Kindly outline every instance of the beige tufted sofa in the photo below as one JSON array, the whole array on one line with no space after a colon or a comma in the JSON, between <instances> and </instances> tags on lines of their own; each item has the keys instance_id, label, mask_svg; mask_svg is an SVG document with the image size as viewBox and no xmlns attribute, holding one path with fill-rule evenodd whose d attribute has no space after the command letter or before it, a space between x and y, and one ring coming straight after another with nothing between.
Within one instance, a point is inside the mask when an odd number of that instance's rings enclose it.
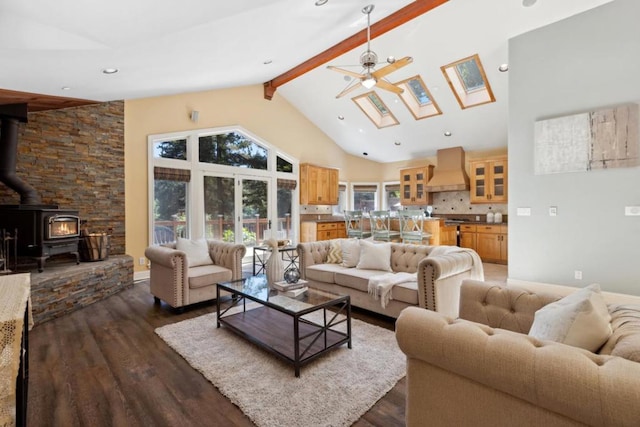
<instances>
[{"instance_id":1,"label":"beige tufted sofa","mask_svg":"<svg viewBox=\"0 0 640 427\"><path fill-rule=\"evenodd\" d=\"M532 292L519 288L467 280L461 286L459 319L455 320L442 314L420 309L408 309L402 312L396 323L396 336L401 349L407 356L407 381L406 426L574 426L581 425L604 426L640 426L640 322L638 297L604 293L612 318L613 335L597 354L563 344L537 340L526 335L532 325L535 311L567 294L567 287L558 287L559 293ZM545 290L554 289L553 285L545 285Z\"/></svg>"},{"instance_id":2,"label":"beige tufted sofa","mask_svg":"<svg viewBox=\"0 0 640 427\"><path fill-rule=\"evenodd\" d=\"M239 244L235 244L214 240L208 240L209 255L213 264L190 267L185 252L175 249L175 243L147 247L144 254L150 261L150 291L156 301L162 300L175 308L181 308L188 305L216 298L216 283L242 278L242 259L246 252L246 246Z\"/></svg>"},{"instance_id":3,"label":"beige tufted sofa","mask_svg":"<svg viewBox=\"0 0 640 427\"><path fill-rule=\"evenodd\" d=\"M391 267L394 272L417 273L417 281L395 285L392 292L393 298L386 307L382 308L381 302L368 294L368 281L370 277L385 273L378 270L348 268L341 265L327 263L327 258L331 243L330 239L325 241L298 243L297 250L299 255L301 278L309 281L309 286L338 294L351 296L351 305L396 318L405 307L418 306L437 311L441 305L444 308L456 307L449 315L457 315L457 308L460 283L471 276L473 259L468 252L455 252L442 255L430 256L435 247L422 245L395 243L391 243Z\"/></svg>"}]
</instances>

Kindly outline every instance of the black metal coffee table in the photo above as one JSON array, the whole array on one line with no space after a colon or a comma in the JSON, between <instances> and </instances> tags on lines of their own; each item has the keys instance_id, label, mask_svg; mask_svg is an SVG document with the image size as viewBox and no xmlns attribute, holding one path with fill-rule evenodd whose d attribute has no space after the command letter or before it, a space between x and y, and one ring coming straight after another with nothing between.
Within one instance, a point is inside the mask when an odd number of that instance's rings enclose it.
<instances>
[{"instance_id":1,"label":"black metal coffee table","mask_svg":"<svg viewBox=\"0 0 640 427\"><path fill-rule=\"evenodd\" d=\"M325 353L346 343L351 349L351 312L350 297L337 295L309 288L303 295L293 298L269 288L265 275L259 275L217 284L217 327L224 326L280 358L294 365L296 378L300 376L300 367ZM230 299L221 302L221 291L227 291L233 295ZM255 307L247 307L247 300L257 303ZM234 306L240 309L230 311Z\"/></svg>"}]
</instances>

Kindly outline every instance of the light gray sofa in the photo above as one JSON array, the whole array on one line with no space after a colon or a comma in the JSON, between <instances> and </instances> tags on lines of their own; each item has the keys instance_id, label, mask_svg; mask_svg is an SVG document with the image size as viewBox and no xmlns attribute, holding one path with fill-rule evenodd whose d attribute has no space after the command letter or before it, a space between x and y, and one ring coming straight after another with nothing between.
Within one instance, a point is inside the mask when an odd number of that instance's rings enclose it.
<instances>
[{"instance_id":1,"label":"light gray sofa","mask_svg":"<svg viewBox=\"0 0 640 427\"><path fill-rule=\"evenodd\" d=\"M377 270L350 268L337 264L326 263L331 244L331 240L301 243L296 246L299 257L301 278L310 282L307 286L343 295L351 295L351 305L396 318L405 307L417 306L436 311L441 307L446 310L445 314L457 317L457 309L459 297L459 290L462 280L472 278L472 269L474 265L474 259L480 259L471 255L471 250L454 247L450 247L451 253L430 256L431 252L440 247L413 244L391 243L391 267L394 272L417 273L417 281L402 283L394 286L392 291L393 299L383 308L380 300L368 294L368 278L385 273Z\"/></svg>"}]
</instances>

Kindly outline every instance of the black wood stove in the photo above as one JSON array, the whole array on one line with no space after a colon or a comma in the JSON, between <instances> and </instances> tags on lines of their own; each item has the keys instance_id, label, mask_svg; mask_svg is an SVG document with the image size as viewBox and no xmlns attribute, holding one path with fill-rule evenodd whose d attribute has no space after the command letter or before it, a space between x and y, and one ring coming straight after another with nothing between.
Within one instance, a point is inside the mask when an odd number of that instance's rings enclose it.
<instances>
[{"instance_id":1,"label":"black wood stove","mask_svg":"<svg viewBox=\"0 0 640 427\"><path fill-rule=\"evenodd\" d=\"M75 255L77 264L79 261L78 247L80 232L80 223L78 211L60 209L55 205L43 205L39 196L33 187L16 176L18 123L27 121L27 104L0 105L0 181L20 195L20 205L0 205L0 229L4 229L11 233L17 230L17 243L18 257L31 257L37 260L39 272L43 272L45 260L53 255L69 253Z\"/></svg>"}]
</instances>

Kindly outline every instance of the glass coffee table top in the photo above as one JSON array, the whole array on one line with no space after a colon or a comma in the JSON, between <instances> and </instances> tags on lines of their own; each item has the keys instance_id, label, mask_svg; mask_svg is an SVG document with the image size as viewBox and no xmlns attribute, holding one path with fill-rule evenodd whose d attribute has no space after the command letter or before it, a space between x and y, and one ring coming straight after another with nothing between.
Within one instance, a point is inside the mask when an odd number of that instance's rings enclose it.
<instances>
[{"instance_id":1,"label":"glass coffee table top","mask_svg":"<svg viewBox=\"0 0 640 427\"><path fill-rule=\"evenodd\" d=\"M298 313L324 305L333 303L338 299L345 298L342 296L311 288L308 288L303 294L296 297L290 297L275 289L270 288L265 275L256 275L233 281L225 282L218 284L221 289L240 294L270 306L293 313Z\"/></svg>"}]
</instances>

